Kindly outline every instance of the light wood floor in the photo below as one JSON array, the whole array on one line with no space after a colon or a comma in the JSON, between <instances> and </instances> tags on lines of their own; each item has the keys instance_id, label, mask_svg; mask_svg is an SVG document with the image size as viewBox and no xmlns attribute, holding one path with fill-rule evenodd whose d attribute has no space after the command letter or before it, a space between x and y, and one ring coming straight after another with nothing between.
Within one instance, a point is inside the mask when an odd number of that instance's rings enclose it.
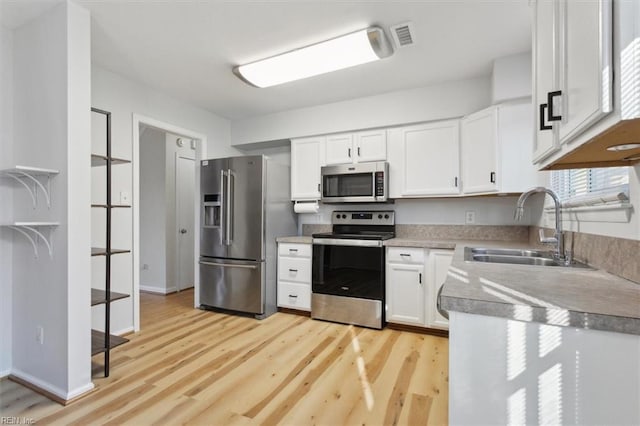
<instances>
[{"instance_id":1,"label":"light wood floor","mask_svg":"<svg viewBox=\"0 0 640 426\"><path fill-rule=\"evenodd\" d=\"M84 398L63 407L9 380L0 381L0 415L32 418L39 424L121 424L144 425L195 424L218 425L236 424L331 425L379 424L438 425L448 423L448 340L444 338L387 329L380 331L319 321L291 314L278 313L261 322L250 318L192 309L193 291L168 296L143 294L141 299L142 331L112 352L111 377L102 379L96 364L94 382L97 389ZM102 356L93 359L102 362Z\"/></svg>"}]
</instances>

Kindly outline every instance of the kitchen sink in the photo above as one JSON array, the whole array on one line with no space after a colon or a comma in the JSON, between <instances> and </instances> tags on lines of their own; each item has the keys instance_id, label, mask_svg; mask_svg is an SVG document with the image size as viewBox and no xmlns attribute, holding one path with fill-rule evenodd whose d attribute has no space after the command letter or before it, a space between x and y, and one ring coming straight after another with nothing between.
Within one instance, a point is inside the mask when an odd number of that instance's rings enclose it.
<instances>
[{"instance_id":1,"label":"kitchen sink","mask_svg":"<svg viewBox=\"0 0 640 426\"><path fill-rule=\"evenodd\" d=\"M479 248L465 247L465 261L522 265L546 266L557 267L568 267L589 268L589 265L574 261L567 265L564 261L560 260L554 259L551 252L545 251L521 249L491 248Z\"/></svg>"}]
</instances>

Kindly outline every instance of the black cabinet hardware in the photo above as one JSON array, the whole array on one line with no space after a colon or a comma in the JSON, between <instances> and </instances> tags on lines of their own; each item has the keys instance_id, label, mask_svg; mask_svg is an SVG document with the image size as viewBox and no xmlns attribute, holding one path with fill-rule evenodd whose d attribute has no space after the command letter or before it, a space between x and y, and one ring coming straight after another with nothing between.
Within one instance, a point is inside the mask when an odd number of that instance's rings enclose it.
<instances>
[{"instance_id":1,"label":"black cabinet hardware","mask_svg":"<svg viewBox=\"0 0 640 426\"><path fill-rule=\"evenodd\" d=\"M361 154L360 147L357 147L357 154L359 158Z\"/></svg>"},{"instance_id":2,"label":"black cabinet hardware","mask_svg":"<svg viewBox=\"0 0 640 426\"><path fill-rule=\"evenodd\" d=\"M490 175L490 181L491 183L495 183L496 181L496 174L495 172L491 172Z\"/></svg>"},{"instance_id":3,"label":"black cabinet hardware","mask_svg":"<svg viewBox=\"0 0 640 426\"><path fill-rule=\"evenodd\" d=\"M290 272L298 272L298 270L296 269L289 269Z\"/></svg>"},{"instance_id":4,"label":"black cabinet hardware","mask_svg":"<svg viewBox=\"0 0 640 426\"><path fill-rule=\"evenodd\" d=\"M419 273L419 283L422 284L422 273Z\"/></svg>"},{"instance_id":5,"label":"black cabinet hardware","mask_svg":"<svg viewBox=\"0 0 640 426\"><path fill-rule=\"evenodd\" d=\"M348 157L351 158L351 148L348 148Z\"/></svg>"},{"instance_id":6,"label":"black cabinet hardware","mask_svg":"<svg viewBox=\"0 0 640 426\"><path fill-rule=\"evenodd\" d=\"M298 296L297 295L293 295L289 294L289 297L292 298L297 298Z\"/></svg>"},{"instance_id":7,"label":"black cabinet hardware","mask_svg":"<svg viewBox=\"0 0 640 426\"><path fill-rule=\"evenodd\" d=\"M561 115L554 115L553 112L554 98L562 95L562 91L552 91L554 92L549 92L547 95L547 121L551 122L554 121L559 121L563 118L562 117Z\"/></svg>"},{"instance_id":8,"label":"black cabinet hardware","mask_svg":"<svg viewBox=\"0 0 640 426\"><path fill-rule=\"evenodd\" d=\"M457 187L458 187L458 177L455 177L454 180L454 186Z\"/></svg>"},{"instance_id":9,"label":"black cabinet hardware","mask_svg":"<svg viewBox=\"0 0 640 426\"><path fill-rule=\"evenodd\" d=\"M546 111L548 107L548 104L540 104L539 109L539 126L540 124L539 130L551 130L553 126L549 125L546 125L545 122Z\"/></svg>"}]
</instances>

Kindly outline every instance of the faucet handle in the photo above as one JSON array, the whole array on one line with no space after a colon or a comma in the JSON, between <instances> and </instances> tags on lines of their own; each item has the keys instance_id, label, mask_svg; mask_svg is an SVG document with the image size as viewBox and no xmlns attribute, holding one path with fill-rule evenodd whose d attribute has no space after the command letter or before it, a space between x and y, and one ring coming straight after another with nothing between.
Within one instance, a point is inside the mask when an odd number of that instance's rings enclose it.
<instances>
[{"instance_id":1,"label":"faucet handle","mask_svg":"<svg viewBox=\"0 0 640 426\"><path fill-rule=\"evenodd\" d=\"M544 244L557 244L559 240L555 237L546 237L543 229L539 229L539 241Z\"/></svg>"}]
</instances>

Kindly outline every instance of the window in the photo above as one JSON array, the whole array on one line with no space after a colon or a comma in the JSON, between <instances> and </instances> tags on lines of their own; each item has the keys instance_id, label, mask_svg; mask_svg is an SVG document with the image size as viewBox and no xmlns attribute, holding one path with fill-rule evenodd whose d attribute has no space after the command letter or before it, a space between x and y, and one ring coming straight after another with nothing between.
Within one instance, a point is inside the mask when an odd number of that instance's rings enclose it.
<instances>
[{"instance_id":1,"label":"window","mask_svg":"<svg viewBox=\"0 0 640 426\"><path fill-rule=\"evenodd\" d=\"M553 171L551 175L551 188L555 191L565 207L572 207L598 205L627 202L629 198L629 167L611 167L607 168L578 169Z\"/></svg>"}]
</instances>

